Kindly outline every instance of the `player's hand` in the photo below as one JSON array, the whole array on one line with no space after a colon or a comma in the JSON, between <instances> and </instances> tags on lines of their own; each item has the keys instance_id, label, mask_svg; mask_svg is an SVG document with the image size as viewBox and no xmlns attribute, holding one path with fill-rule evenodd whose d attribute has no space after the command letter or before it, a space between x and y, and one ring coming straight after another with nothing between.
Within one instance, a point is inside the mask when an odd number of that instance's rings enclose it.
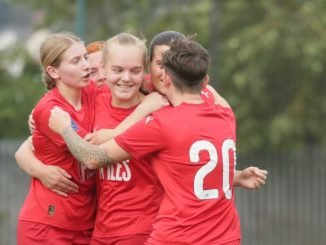
<instances>
[{"instance_id":1,"label":"player's hand","mask_svg":"<svg viewBox=\"0 0 326 245\"><path fill-rule=\"evenodd\" d=\"M28 123L29 129L31 134L33 134L33 133L35 130L35 122L33 118L33 112L35 110L32 110L32 111L29 115L28 119Z\"/></svg>"},{"instance_id":2,"label":"player's hand","mask_svg":"<svg viewBox=\"0 0 326 245\"><path fill-rule=\"evenodd\" d=\"M104 143L112 138L116 136L114 129L101 129L101 130L91 133L88 134L83 138L90 143L95 144L93 145L98 145Z\"/></svg>"},{"instance_id":3,"label":"player's hand","mask_svg":"<svg viewBox=\"0 0 326 245\"><path fill-rule=\"evenodd\" d=\"M152 92L151 94L147 95L141 104L137 107L137 111L141 113L144 117L149 115L153 112L158 110L166 106L170 105L170 104L167 98L157 92Z\"/></svg>"},{"instance_id":4,"label":"player's hand","mask_svg":"<svg viewBox=\"0 0 326 245\"><path fill-rule=\"evenodd\" d=\"M239 173L236 173L235 178L235 185L238 186L248 189L257 189L263 186L266 182L268 173L266 170L262 170L257 167L252 167L252 166L240 171L236 171Z\"/></svg>"},{"instance_id":5,"label":"player's hand","mask_svg":"<svg viewBox=\"0 0 326 245\"><path fill-rule=\"evenodd\" d=\"M72 181L71 180L71 175L70 175L63 169L57 166L53 165L44 165L41 172L38 176L38 178L42 183L45 187L58 194L66 197L70 193L77 193L79 188L77 184Z\"/></svg>"},{"instance_id":6,"label":"player's hand","mask_svg":"<svg viewBox=\"0 0 326 245\"><path fill-rule=\"evenodd\" d=\"M59 107L55 106L51 111L50 117L49 120L49 127L55 132L59 134L61 134L65 127L72 125L71 124L71 120L70 116L67 112L63 110Z\"/></svg>"}]
</instances>

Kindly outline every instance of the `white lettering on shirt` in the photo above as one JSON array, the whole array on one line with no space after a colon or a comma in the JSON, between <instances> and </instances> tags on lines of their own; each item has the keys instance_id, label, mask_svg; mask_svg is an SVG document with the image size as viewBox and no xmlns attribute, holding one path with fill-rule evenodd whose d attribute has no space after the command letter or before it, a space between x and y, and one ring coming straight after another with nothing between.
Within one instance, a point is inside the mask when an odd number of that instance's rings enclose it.
<instances>
[{"instance_id":1,"label":"white lettering on shirt","mask_svg":"<svg viewBox=\"0 0 326 245\"><path fill-rule=\"evenodd\" d=\"M96 172L93 170L88 169L84 164L78 163L78 167L79 175L81 183L82 183L87 180L93 177L94 177Z\"/></svg>"},{"instance_id":2,"label":"white lettering on shirt","mask_svg":"<svg viewBox=\"0 0 326 245\"><path fill-rule=\"evenodd\" d=\"M120 181L125 182L130 181L131 177L131 171L129 165L129 160L127 160L120 163L120 162L100 169L99 171L99 175L100 179L114 181Z\"/></svg>"}]
</instances>

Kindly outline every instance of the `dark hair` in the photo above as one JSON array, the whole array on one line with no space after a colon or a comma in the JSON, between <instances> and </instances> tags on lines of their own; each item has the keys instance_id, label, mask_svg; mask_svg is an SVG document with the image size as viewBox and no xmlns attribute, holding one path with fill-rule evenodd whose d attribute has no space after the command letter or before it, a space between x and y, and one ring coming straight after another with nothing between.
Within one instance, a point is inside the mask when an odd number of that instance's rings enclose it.
<instances>
[{"instance_id":1,"label":"dark hair","mask_svg":"<svg viewBox=\"0 0 326 245\"><path fill-rule=\"evenodd\" d=\"M179 38L170 43L170 50L166 51L163 56L163 66L166 71L171 78L173 83L180 91L195 92L200 91L210 63L210 58L207 50L198 43L188 38Z\"/></svg>"},{"instance_id":2,"label":"dark hair","mask_svg":"<svg viewBox=\"0 0 326 245\"><path fill-rule=\"evenodd\" d=\"M185 37L182 33L174 31L163 31L165 32L161 32L154 36L151 41L149 47L149 61L151 62L153 59L154 54L154 50L155 46L164 45L170 46L170 43L174 40L178 38L183 38Z\"/></svg>"}]
</instances>

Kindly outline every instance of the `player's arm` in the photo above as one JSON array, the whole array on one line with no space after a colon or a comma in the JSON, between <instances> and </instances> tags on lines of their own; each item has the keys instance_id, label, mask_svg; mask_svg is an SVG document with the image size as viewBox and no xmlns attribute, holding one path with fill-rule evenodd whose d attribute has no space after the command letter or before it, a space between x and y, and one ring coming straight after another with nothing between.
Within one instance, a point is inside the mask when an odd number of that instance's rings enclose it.
<instances>
[{"instance_id":1,"label":"player's arm","mask_svg":"<svg viewBox=\"0 0 326 245\"><path fill-rule=\"evenodd\" d=\"M94 145L84 140L75 132L71 126L71 119L69 114L58 107L54 107L51 111L51 114L49 120L49 127L55 132L61 135L70 151L75 158L81 163L86 165L87 168L92 169L97 169L109 165L113 164L120 161L125 160L130 158L129 154L125 151L112 139L100 146Z\"/></svg>"},{"instance_id":2,"label":"player's arm","mask_svg":"<svg viewBox=\"0 0 326 245\"><path fill-rule=\"evenodd\" d=\"M155 92L146 96L140 105L125 119L114 129L103 129L90 134L86 135L85 140L93 144L101 144L111 139L125 131L128 128L140 120L148 116L155 111L160 109L165 106L168 106L169 104L168 100L163 96L156 92Z\"/></svg>"},{"instance_id":3,"label":"player's arm","mask_svg":"<svg viewBox=\"0 0 326 245\"><path fill-rule=\"evenodd\" d=\"M29 129L31 134L33 134L33 133L35 130L35 122L33 116L33 111L34 111L33 109L29 115L28 119L28 123Z\"/></svg>"},{"instance_id":4,"label":"player's arm","mask_svg":"<svg viewBox=\"0 0 326 245\"><path fill-rule=\"evenodd\" d=\"M259 188L266 183L268 173L266 170L262 170L257 167L255 167L251 166L240 171L235 171L234 179L233 184L236 187L240 187L248 189L257 189Z\"/></svg>"},{"instance_id":5,"label":"player's arm","mask_svg":"<svg viewBox=\"0 0 326 245\"><path fill-rule=\"evenodd\" d=\"M221 105L221 106L230 108L230 106L228 102L212 87L212 86L208 85L206 87L212 94L214 98L214 103L217 104Z\"/></svg>"},{"instance_id":6,"label":"player's arm","mask_svg":"<svg viewBox=\"0 0 326 245\"><path fill-rule=\"evenodd\" d=\"M30 138L23 142L15 154L15 158L17 163L24 172L31 176L39 179L46 188L63 196L67 196L67 193L71 193L78 192L78 185L69 179L72 177L63 169L57 166L51 165L47 165L40 161L34 154L32 143Z\"/></svg>"}]
</instances>

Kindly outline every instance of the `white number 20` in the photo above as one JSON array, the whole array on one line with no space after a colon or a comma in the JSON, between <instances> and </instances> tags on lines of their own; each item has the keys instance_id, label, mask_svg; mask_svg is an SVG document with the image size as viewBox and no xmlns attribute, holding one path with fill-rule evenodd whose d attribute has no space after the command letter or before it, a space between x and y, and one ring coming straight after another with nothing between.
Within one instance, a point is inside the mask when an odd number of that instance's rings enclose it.
<instances>
[{"instance_id":1,"label":"white number 20","mask_svg":"<svg viewBox=\"0 0 326 245\"><path fill-rule=\"evenodd\" d=\"M218 189L208 189L204 190L204 180L205 176L214 170L218 163L218 154L216 149L214 145L210 142L205 140L201 140L194 143L192 145L189 152L190 160L193 164L199 162L199 152L204 150L208 152L210 160L203 166L198 170L195 176L194 181L194 192L197 198L202 200L207 199L215 199L219 197ZM230 169L229 167L230 163L229 154L229 150L233 150L234 154L234 161L235 159L235 144L233 140L228 139L223 142L222 146L222 150L223 178L223 191L227 199L231 199L232 193L230 187ZM236 163L234 163L235 168Z\"/></svg>"}]
</instances>

